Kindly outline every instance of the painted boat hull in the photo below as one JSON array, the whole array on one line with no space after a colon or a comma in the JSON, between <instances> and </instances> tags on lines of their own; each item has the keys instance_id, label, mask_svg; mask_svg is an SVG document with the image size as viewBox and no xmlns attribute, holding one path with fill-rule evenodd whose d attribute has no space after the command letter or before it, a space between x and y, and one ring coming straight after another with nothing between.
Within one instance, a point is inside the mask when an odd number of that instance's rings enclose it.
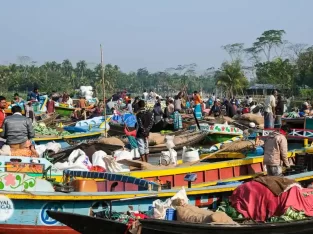
<instances>
[{"instance_id":1,"label":"painted boat hull","mask_svg":"<svg viewBox=\"0 0 313 234\"><path fill-rule=\"evenodd\" d=\"M224 142L229 140L235 137L234 135L217 134L210 134L206 136L204 141L206 142L204 143L216 144Z\"/></svg>"},{"instance_id":2,"label":"painted boat hull","mask_svg":"<svg viewBox=\"0 0 313 234\"><path fill-rule=\"evenodd\" d=\"M38 229L39 234L43 228L49 233L74 233L72 232L67 232L66 227L58 221L46 215L48 210L72 213L85 216L89 216L93 213L105 211L112 203L113 211L118 212L124 212L128 210L130 205L135 210L148 211L154 200L159 199L164 201L168 198L173 196L180 190L176 189L156 191L110 192L90 192L86 193L80 192L63 193L59 192L26 192L21 188L18 192L6 191L2 191L1 194L7 196L13 201L14 209L13 216L5 222L0 222L0 227L4 230L11 230L4 233L34 233L29 231ZM216 209L220 201L228 198L240 183L231 184L201 188L197 188L185 189L189 199L189 203L200 207L206 207L212 209ZM288 178L308 183L312 182L313 176L313 172L307 172L296 175L288 176ZM18 227L24 232L16 232Z\"/></svg>"},{"instance_id":3,"label":"painted boat hull","mask_svg":"<svg viewBox=\"0 0 313 234\"><path fill-rule=\"evenodd\" d=\"M92 132L88 133L84 133L80 134L72 135L61 137L56 137L38 138L34 138L35 143L39 145L44 144L46 144L53 141L57 143L60 143L62 148L65 148L82 142L83 141L91 140L95 140L99 138L101 136L102 132Z\"/></svg>"},{"instance_id":4,"label":"painted boat hull","mask_svg":"<svg viewBox=\"0 0 313 234\"><path fill-rule=\"evenodd\" d=\"M296 234L300 233L303 234L307 234L312 233L313 229L313 219L309 219L304 221L298 221L279 223L255 224L243 224L239 226L225 225L199 224L182 222L161 220L145 219L147 220L141 220L142 226L142 233L157 234L161 233L168 234L172 234L176 233L187 234L193 233L202 234L234 234L232 233L241 234L255 233L268 234Z\"/></svg>"},{"instance_id":5,"label":"painted boat hull","mask_svg":"<svg viewBox=\"0 0 313 234\"><path fill-rule=\"evenodd\" d=\"M79 232L79 233L102 234L107 233L122 234L126 233L127 227L126 225L115 221L93 217L74 214L62 212L47 211L48 215L52 218L57 220Z\"/></svg>"},{"instance_id":6,"label":"painted boat hull","mask_svg":"<svg viewBox=\"0 0 313 234\"><path fill-rule=\"evenodd\" d=\"M254 233L269 234L309 234L313 232L313 218L305 220L289 222L277 223L249 224L241 224L241 226L220 224L202 224L163 220L147 219L140 220L141 226L141 234L175 234L179 233L184 234L189 234L193 233L202 234L246 234ZM93 217L79 215L68 213L48 211L48 215L73 228L81 233L91 233L95 234L112 233L120 234L125 233L126 225L115 221Z\"/></svg>"},{"instance_id":7,"label":"painted boat hull","mask_svg":"<svg viewBox=\"0 0 313 234\"><path fill-rule=\"evenodd\" d=\"M78 234L80 233L71 228L66 226L52 226L47 228L47 226L39 225L18 225L4 224L0 224L0 234L34 234L34 232L37 234L47 234L45 233L52 234Z\"/></svg>"},{"instance_id":8,"label":"painted boat hull","mask_svg":"<svg viewBox=\"0 0 313 234\"><path fill-rule=\"evenodd\" d=\"M74 110L75 112L75 108L71 108L56 106L55 109L56 113L63 117L70 117L73 112Z\"/></svg>"}]
</instances>

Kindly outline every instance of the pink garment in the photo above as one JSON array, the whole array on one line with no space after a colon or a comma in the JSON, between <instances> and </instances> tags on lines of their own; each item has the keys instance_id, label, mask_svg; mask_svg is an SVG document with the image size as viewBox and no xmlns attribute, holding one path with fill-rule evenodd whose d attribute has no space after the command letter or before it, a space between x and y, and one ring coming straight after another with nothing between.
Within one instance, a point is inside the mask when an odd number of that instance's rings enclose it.
<instances>
[{"instance_id":1,"label":"pink garment","mask_svg":"<svg viewBox=\"0 0 313 234\"><path fill-rule=\"evenodd\" d=\"M257 221L264 221L268 218L275 216L280 216L284 214L289 207L291 207L298 211L304 211L307 216L313 216L313 189L301 189L298 187L293 187L289 190L283 193L279 196L275 196L267 187L260 183L255 181L251 181L239 186L233 193L231 197L230 196L230 201L233 207L246 218L250 218Z\"/></svg>"}]
</instances>

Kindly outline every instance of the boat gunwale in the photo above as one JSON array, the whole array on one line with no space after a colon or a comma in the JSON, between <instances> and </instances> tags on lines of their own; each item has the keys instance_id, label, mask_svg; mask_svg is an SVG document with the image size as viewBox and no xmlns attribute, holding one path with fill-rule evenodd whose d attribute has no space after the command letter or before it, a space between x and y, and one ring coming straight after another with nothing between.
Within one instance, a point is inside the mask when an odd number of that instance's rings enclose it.
<instances>
[{"instance_id":1,"label":"boat gunwale","mask_svg":"<svg viewBox=\"0 0 313 234\"><path fill-rule=\"evenodd\" d=\"M109 192L73 192L69 193L55 192L22 192L2 191L1 195L5 195L10 198L20 200L24 199L29 200L116 200L132 198L141 198L156 197L154 198L170 197L174 196L181 188L173 188L173 189L157 191L135 191ZM210 194L217 193L230 192L236 189L242 183L240 182L236 183L221 185L215 185L206 187L196 188L198 187L190 188L186 188L187 195L197 195ZM305 172L293 175L286 176L286 178L293 179L299 182L301 181L313 179L313 171ZM250 179L260 175L261 174L250 175Z\"/></svg>"}]
</instances>

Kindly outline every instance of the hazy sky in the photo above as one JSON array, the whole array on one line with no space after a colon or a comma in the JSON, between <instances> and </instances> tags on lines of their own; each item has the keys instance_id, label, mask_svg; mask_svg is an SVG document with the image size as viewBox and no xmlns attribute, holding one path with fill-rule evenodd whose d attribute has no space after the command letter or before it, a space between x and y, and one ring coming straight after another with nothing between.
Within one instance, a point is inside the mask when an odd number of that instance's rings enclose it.
<instances>
[{"instance_id":1,"label":"hazy sky","mask_svg":"<svg viewBox=\"0 0 313 234\"><path fill-rule=\"evenodd\" d=\"M16 62L18 56L26 55L39 63L54 60L60 62L68 57L74 64L79 60L85 60L89 63L99 63L100 58L99 45L103 43L105 63L111 63L119 65L123 71L134 71L145 66L151 71L160 71L180 64L197 63L201 70L213 66L218 67L228 56L220 47L228 43L244 42L248 47L264 30L273 29L284 29L287 33L286 37L289 41L313 44L313 22L312 18L313 0L307 0L196 0L72 0L0 0L0 64L6 64Z\"/></svg>"}]
</instances>

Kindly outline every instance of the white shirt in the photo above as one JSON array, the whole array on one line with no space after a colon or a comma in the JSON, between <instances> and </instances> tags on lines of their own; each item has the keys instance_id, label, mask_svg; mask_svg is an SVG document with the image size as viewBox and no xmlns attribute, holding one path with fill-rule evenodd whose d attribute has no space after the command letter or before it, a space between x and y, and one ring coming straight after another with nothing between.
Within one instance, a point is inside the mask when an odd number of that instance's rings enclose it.
<instances>
[{"instance_id":1,"label":"white shirt","mask_svg":"<svg viewBox=\"0 0 313 234\"><path fill-rule=\"evenodd\" d=\"M276 104L275 97L272 95L270 95L266 97L265 101L264 112L272 113L272 108L276 106Z\"/></svg>"},{"instance_id":2,"label":"white shirt","mask_svg":"<svg viewBox=\"0 0 313 234\"><path fill-rule=\"evenodd\" d=\"M248 101L248 105L249 103L250 105L253 100L252 97L249 97Z\"/></svg>"},{"instance_id":3,"label":"white shirt","mask_svg":"<svg viewBox=\"0 0 313 234\"><path fill-rule=\"evenodd\" d=\"M133 112L132 105L130 102L127 106L127 110L131 113Z\"/></svg>"},{"instance_id":4,"label":"white shirt","mask_svg":"<svg viewBox=\"0 0 313 234\"><path fill-rule=\"evenodd\" d=\"M145 92L143 94L145 100L149 99L148 98L148 94L149 93Z\"/></svg>"},{"instance_id":5,"label":"white shirt","mask_svg":"<svg viewBox=\"0 0 313 234\"><path fill-rule=\"evenodd\" d=\"M69 97L66 103L67 104L70 106L73 106L73 100Z\"/></svg>"}]
</instances>

